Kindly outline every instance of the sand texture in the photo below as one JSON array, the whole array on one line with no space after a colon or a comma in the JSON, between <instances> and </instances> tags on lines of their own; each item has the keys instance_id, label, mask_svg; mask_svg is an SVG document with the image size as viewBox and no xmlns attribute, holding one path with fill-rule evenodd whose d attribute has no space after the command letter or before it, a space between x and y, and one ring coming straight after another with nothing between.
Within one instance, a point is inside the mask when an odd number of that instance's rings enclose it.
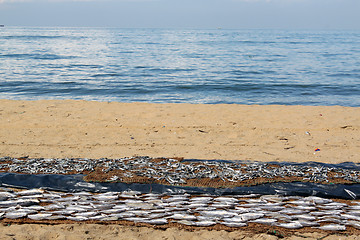
<instances>
[{"instance_id":1,"label":"sand texture","mask_svg":"<svg viewBox=\"0 0 360 240\"><path fill-rule=\"evenodd\" d=\"M336 163L350 161L357 162L360 158L360 108L339 107L282 106L169 104L130 103L71 101L22 101L0 100L0 156L19 157L23 156L61 158L65 157L112 158L136 156L165 157L179 157L201 159L245 160L264 161L292 161L296 162L313 161ZM314 154L316 148L321 149Z\"/></svg>"},{"instance_id":2,"label":"sand texture","mask_svg":"<svg viewBox=\"0 0 360 240\"><path fill-rule=\"evenodd\" d=\"M182 157L186 159L212 159L266 161L288 161L295 162L314 161L331 163L350 162L360 162L360 108L353 108L337 106L329 107L295 106L268 106L176 104L119 103L76 101L71 100L37 101L22 101L0 100L0 156L23 157L21 156L53 158L116 158L138 156L163 157ZM283 236L272 233L246 232L241 230L232 232L200 230L190 231L184 229L172 228L164 230L142 227L110 225L74 224L56 225L33 224L5 224L0 226L0 239L276 239L281 236L285 239L360 239L360 236L345 236L340 233L295 233L290 236Z\"/></svg>"},{"instance_id":3,"label":"sand texture","mask_svg":"<svg viewBox=\"0 0 360 240\"><path fill-rule=\"evenodd\" d=\"M228 232L223 230L221 231L211 231L205 230L189 231L181 229L171 228L164 230L154 229L143 227L138 227L111 225L89 224L70 224L50 225L30 224L22 225L0 225L0 239L8 240L19 239L64 239L68 240L91 239L100 239L135 240L139 239L144 240L153 240L157 239L166 240L238 240L274 240L278 239L293 240L353 240L360 239L360 236L329 233L320 233L316 232L310 233L295 233L291 236L283 235L280 233L260 233L254 234L249 232L239 231Z\"/></svg>"}]
</instances>

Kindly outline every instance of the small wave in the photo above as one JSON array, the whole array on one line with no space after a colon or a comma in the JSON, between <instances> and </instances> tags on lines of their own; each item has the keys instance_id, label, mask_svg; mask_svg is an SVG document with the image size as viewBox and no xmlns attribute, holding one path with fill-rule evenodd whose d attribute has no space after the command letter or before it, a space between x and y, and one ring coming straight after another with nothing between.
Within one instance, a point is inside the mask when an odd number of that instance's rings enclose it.
<instances>
[{"instance_id":1,"label":"small wave","mask_svg":"<svg viewBox=\"0 0 360 240\"><path fill-rule=\"evenodd\" d=\"M23 39L27 40L46 39L53 39L66 38L66 36L45 36L39 35L20 35L18 36L14 35L10 35L8 36L4 36L0 37L1 38L8 40L18 39L23 40Z\"/></svg>"},{"instance_id":2,"label":"small wave","mask_svg":"<svg viewBox=\"0 0 360 240\"><path fill-rule=\"evenodd\" d=\"M196 69L188 68L159 68L155 67L141 66L136 66L135 69L144 69L150 72L154 72L158 73L169 74L179 72L190 72L195 70Z\"/></svg>"},{"instance_id":3,"label":"small wave","mask_svg":"<svg viewBox=\"0 0 360 240\"><path fill-rule=\"evenodd\" d=\"M121 73L97 73L99 74L94 74L89 77L96 78L101 78L112 77L123 76L127 76L127 74Z\"/></svg>"},{"instance_id":4,"label":"small wave","mask_svg":"<svg viewBox=\"0 0 360 240\"><path fill-rule=\"evenodd\" d=\"M277 72L270 70L257 71L255 70L233 70L228 73L230 73L236 75L244 76L247 75L256 75L269 74L273 74Z\"/></svg>"},{"instance_id":5,"label":"small wave","mask_svg":"<svg viewBox=\"0 0 360 240\"><path fill-rule=\"evenodd\" d=\"M65 59L69 59L76 58L76 56L67 56L52 54L2 54L1 56L0 54L0 58L10 58L23 59L27 59L44 60L52 60Z\"/></svg>"},{"instance_id":6,"label":"small wave","mask_svg":"<svg viewBox=\"0 0 360 240\"><path fill-rule=\"evenodd\" d=\"M357 80L359 80L360 78L360 73L352 72L354 73L340 73L332 74L328 74L329 77L342 78L353 78Z\"/></svg>"}]
</instances>

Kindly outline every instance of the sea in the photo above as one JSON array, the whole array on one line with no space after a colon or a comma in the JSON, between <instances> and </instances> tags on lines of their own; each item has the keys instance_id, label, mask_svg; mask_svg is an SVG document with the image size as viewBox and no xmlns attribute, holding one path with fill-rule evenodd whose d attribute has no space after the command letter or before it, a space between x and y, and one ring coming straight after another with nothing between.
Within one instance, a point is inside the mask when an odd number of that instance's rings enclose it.
<instances>
[{"instance_id":1,"label":"sea","mask_svg":"<svg viewBox=\"0 0 360 240\"><path fill-rule=\"evenodd\" d=\"M216 104L305 105L328 106L335 105L360 107L360 31L252 30L208 29L127 29L119 28L3 27L0 30L0 99L32 100L47 99L76 99L102 101L163 103L193 103Z\"/></svg>"}]
</instances>

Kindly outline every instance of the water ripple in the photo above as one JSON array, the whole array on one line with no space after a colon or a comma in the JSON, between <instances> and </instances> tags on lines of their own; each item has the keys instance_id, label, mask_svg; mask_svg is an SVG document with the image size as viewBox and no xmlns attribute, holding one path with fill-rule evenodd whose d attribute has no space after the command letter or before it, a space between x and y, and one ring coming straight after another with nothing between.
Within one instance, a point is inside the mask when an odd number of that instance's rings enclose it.
<instances>
[{"instance_id":1,"label":"water ripple","mask_svg":"<svg viewBox=\"0 0 360 240\"><path fill-rule=\"evenodd\" d=\"M6 28L0 31L0 60L0 98L23 99L76 99L131 102L135 101L156 102L225 103L258 104L283 104L360 106L360 67L360 33L352 31L326 31L322 32L306 31L218 30L125 29L103 28Z\"/></svg>"}]
</instances>

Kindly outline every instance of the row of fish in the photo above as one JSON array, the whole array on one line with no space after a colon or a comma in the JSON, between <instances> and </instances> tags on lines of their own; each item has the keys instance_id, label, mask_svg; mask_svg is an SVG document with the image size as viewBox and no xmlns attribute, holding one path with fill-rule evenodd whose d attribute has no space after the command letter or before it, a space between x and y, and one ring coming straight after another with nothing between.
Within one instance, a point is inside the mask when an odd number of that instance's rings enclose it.
<instances>
[{"instance_id":1,"label":"row of fish","mask_svg":"<svg viewBox=\"0 0 360 240\"><path fill-rule=\"evenodd\" d=\"M318 197L283 196L273 195L246 195L214 196L206 195L194 196L187 194L156 194L152 193L144 194L135 191L109 192L98 194L87 192L66 193L35 189L14 191L4 188L0 188L0 219L19 219L26 218L34 220L61 220L84 221L92 220L101 221L116 221L121 220L139 223L145 223L153 225L164 225L172 222L190 226L205 227L213 226L217 224L235 228L244 227L253 222L268 225L291 229L309 227L333 231L344 231L349 226L360 229L360 201L354 201L344 203Z\"/></svg>"},{"instance_id":2,"label":"row of fish","mask_svg":"<svg viewBox=\"0 0 360 240\"><path fill-rule=\"evenodd\" d=\"M336 167L327 167L322 165L292 164L255 162L233 161L182 161L178 159L171 159L167 158L159 159L154 159L147 157L140 157L116 159L47 159L13 158L5 157L0 159L0 171L33 174L62 174L92 172L97 168L101 168L103 172L108 173L117 170L123 171L121 174L113 175L103 180L108 182L117 181L122 181L122 178L138 176L161 181L161 179L172 185L178 185L185 184L191 179L220 179L224 182L238 182L260 178L267 179L291 177L297 177L305 181L318 182L328 182L334 179L341 179L356 183L360 183L360 171Z\"/></svg>"}]
</instances>

